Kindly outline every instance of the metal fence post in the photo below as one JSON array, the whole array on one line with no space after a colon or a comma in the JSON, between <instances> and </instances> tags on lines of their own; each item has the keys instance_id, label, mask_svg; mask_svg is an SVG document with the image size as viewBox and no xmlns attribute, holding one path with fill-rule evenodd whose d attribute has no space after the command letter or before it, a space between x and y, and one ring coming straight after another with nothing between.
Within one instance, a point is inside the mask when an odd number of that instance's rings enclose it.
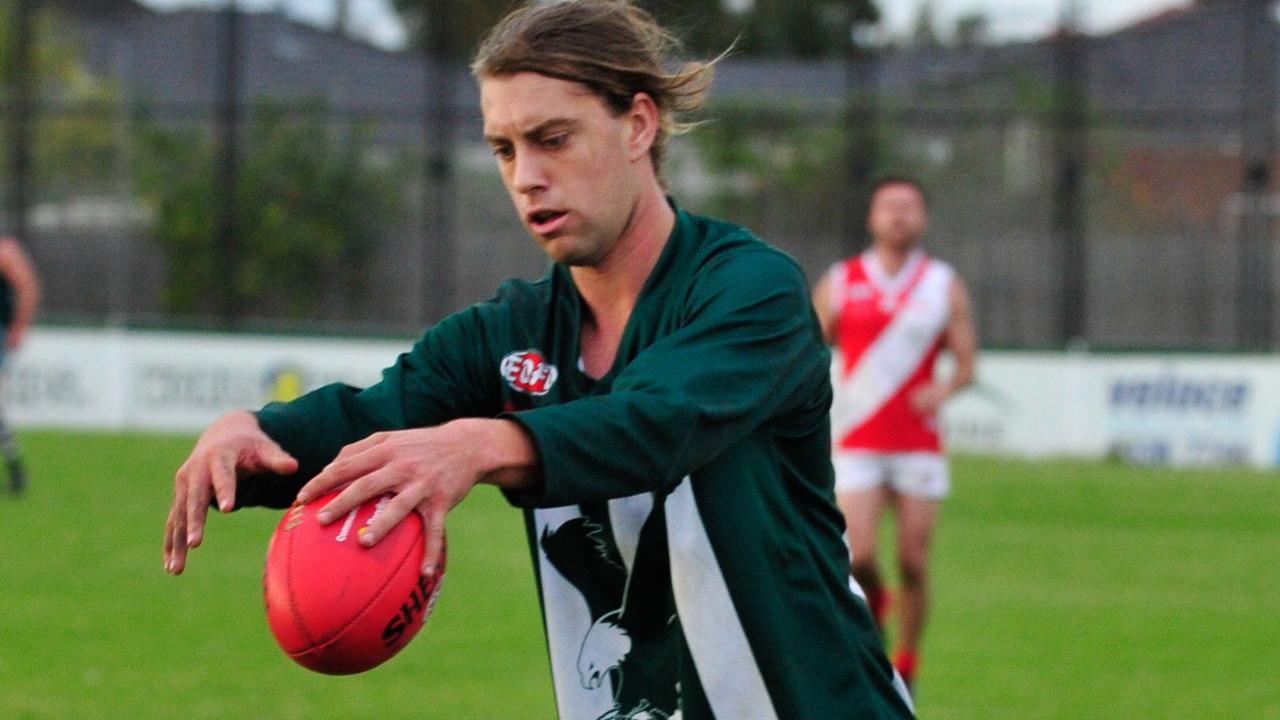
<instances>
[{"instance_id":1,"label":"metal fence post","mask_svg":"<svg viewBox=\"0 0 1280 720\"><path fill-rule=\"evenodd\" d=\"M428 322L434 323L454 310L456 277L456 243L453 212L456 199L452 158L454 138L453 93L451 70L454 64L452 36L450 30L451 0L432 0L427 29L425 61L427 65L424 122L426 161L425 165L426 203L423 234L427 245L424 285L428 289L425 301Z\"/></svg>"},{"instance_id":2,"label":"metal fence post","mask_svg":"<svg viewBox=\"0 0 1280 720\"><path fill-rule=\"evenodd\" d=\"M220 105L218 117L217 175L216 204L217 232L216 245L219 271L227 288L218 298L218 312L224 322L232 325L244 313L236 281L236 262L239 248L236 206L236 191L238 171L238 134L240 121L239 74L241 17L236 0L226 0L226 5L221 15L220 52Z\"/></svg>"},{"instance_id":3,"label":"metal fence post","mask_svg":"<svg viewBox=\"0 0 1280 720\"><path fill-rule=\"evenodd\" d=\"M9 212L13 234L25 243L29 241L28 212L30 201L32 121L35 108L34 93L36 82L32 52L34 45L35 24L33 20L37 0L17 0L13 27L12 86L12 100L10 116L11 130L10 146L12 154L11 169L13 173Z\"/></svg>"},{"instance_id":4,"label":"metal fence post","mask_svg":"<svg viewBox=\"0 0 1280 720\"><path fill-rule=\"evenodd\" d=\"M1242 115L1244 173L1241 190L1242 204L1239 228L1239 264L1237 306L1238 343L1243 347L1254 349L1271 348L1274 342L1274 311L1275 295L1272 265L1274 261L1274 242L1270 202L1271 186L1271 164L1275 158L1277 97L1276 93L1277 27L1270 15L1271 0L1250 0L1244 23L1244 93Z\"/></svg>"},{"instance_id":5,"label":"metal fence post","mask_svg":"<svg viewBox=\"0 0 1280 720\"><path fill-rule=\"evenodd\" d=\"M1066 347L1086 339L1087 311L1087 253L1084 225L1086 199L1083 190L1087 145L1087 40L1079 28L1079 0L1064 0L1061 25L1053 44L1054 74L1055 169L1052 226L1059 250L1062 275L1058 325L1059 341Z\"/></svg>"},{"instance_id":6,"label":"metal fence post","mask_svg":"<svg viewBox=\"0 0 1280 720\"><path fill-rule=\"evenodd\" d=\"M854 255L867 245L868 237L865 220L878 161L879 124L879 50L867 39L875 25L865 15L865 3L854 0L850 4L850 35L845 45L845 127L846 141L844 151L847 197L843 221L843 255Z\"/></svg>"}]
</instances>

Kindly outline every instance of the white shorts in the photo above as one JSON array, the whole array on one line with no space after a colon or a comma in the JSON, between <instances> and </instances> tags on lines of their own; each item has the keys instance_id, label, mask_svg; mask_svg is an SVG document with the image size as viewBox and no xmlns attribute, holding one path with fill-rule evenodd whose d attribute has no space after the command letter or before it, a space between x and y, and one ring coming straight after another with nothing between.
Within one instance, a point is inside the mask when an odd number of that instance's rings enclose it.
<instances>
[{"instance_id":1,"label":"white shorts","mask_svg":"<svg viewBox=\"0 0 1280 720\"><path fill-rule=\"evenodd\" d=\"M833 458L835 473L835 487L837 494L872 489L881 486L886 486L903 495L927 499L940 500L950 495L951 485L948 463L943 454L928 452L882 453L866 451L838 451Z\"/></svg>"}]
</instances>

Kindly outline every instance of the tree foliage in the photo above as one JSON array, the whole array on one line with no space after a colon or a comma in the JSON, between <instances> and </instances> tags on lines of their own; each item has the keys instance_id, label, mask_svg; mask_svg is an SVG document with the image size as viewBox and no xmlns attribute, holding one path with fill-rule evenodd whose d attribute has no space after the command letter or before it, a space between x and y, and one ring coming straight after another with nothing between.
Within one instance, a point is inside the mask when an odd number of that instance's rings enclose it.
<instances>
[{"instance_id":1,"label":"tree foliage","mask_svg":"<svg viewBox=\"0 0 1280 720\"><path fill-rule=\"evenodd\" d=\"M512 0L413 0L392 0L392 5L405 22L412 44L419 48L430 47L435 18L444 16L448 26L447 33L450 53L457 58L469 58L486 31L502 17L513 4Z\"/></svg>"},{"instance_id":2,"label":"tree foliage","mask_svg":"<svg viewBox=\"0 0 1280 720\"><path fill-rule=\"evenodd\" d=\"M958 47L964 49L971 49L986 44L989 40L990 21L988 17L983 13L975 11L966 13L956 19L954 30L954 44Z\"/></svg>"},{"instance_id":3,"label":"tree foliage","mask_svg":"<svg viewBox=\"0 0 1280 720\"><path fill-rule=\"evenodd\" d=\"M88 114L68 114L39 119L37 131L32 133L32 158L40 177L57 178L57 187L46 189L55 196L96 186L109 176L117 142L109 119ZM112 82L89 73L78 59L79 47L62 29L63 23L57 12L48 8L38 8L32 19L33 34L37 41L32 43L28 81L31 85L32 101L55 108L78 106L109 107L117 94ZM0 103L14 102L18 68L15 47L16 0L0 0ZM11 149L6 142L0 149L0 157L7 166Z\"/></svg>"},{"instance_id":4,"label":"tree foliage","mask_svg":"<svg viewBox=\"0 0 1280 720\"><path fill-rule=\"evenodd\" d=\"M916 17L913 23L911 35L911 45L922 48L935 48L941 45L941 37L938 29L935 10L931 0L926 0L919 7Z\"/></svg>"},{"instance_id":5,"label":"tree foliage","mask_svg":"<svg viewBox=\"0 0 1280 720\"><path fill-rule=\"evenodd\" d=\"M840 54L849 40L852 22L878 22L879 13L874 0L741 0L737 2L722 0L635 0L636 4L653 13L657 19L683 39L689 52L701 55L717 54L736 42L736 51L743 55L821 57ZM452 53L459 58L468 56L486 31L513 6L512 0L480 0L464 3L459 0L393 0L393 5L405 20L418 47L429 47L433 18L444 17L448 25Z\"/></svg>"},{"instance_id":6,"label":"tree foliage","mask_svg":"<svg viewBox=\"0 0 1280 720\"><path fill-rule=\"evenodd\" d=\"M259 103L248 128L247 149L238 170L233 205L236 248L231 278L220 273L216 198L215 147L205 135L150 124L144 134L138 165L139 188L157 212L154 233L167 259L170 276L163 302L167 311L185 314L208 312L217 307L220 294L232 293L234 307L268 308L289 317L306 317L327 290L326 278L341 277L355 280L336 291L348 301L359 295L367 262L402 202L396 172L369 160L369 128L353 128L349 137L334 137L322 106L290 111L275 104Z\"/></svg>"}]
</instances>

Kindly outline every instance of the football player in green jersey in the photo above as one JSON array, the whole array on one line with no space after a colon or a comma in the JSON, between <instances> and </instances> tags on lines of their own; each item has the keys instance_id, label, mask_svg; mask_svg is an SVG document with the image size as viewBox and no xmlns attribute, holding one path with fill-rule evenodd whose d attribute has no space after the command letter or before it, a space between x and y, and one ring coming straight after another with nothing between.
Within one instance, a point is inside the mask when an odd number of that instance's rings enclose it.
<instances>
[{"instance_id":1,"label":"football player in green jersey","mask_svg":"<svg viewBox=\"0 0 1280 720\"><path fill-rule=\"evenodd\" d=\"M843 521L834 501L830 446L828 358L798 265L741 227L688 213L667 196L660 171L663 151L683 112L697 108L710 82L713 62L671 67L667 55L670 38L648 14L623 1L530 2L507 16L483 42L472 68L480 86L485 136L520 219L555 264L540 282L508 281L492 300L454 314L431 329L368 389L332 385L258 411L230 413L206 430L178 474L164 543L167 570L182 573L189 549L201 543L208 507L284 506L347 485L322 513L331 521L369 497L395 495L361 541L372 545L411 511L426 518L425 573L433 573L442 549L446 515L479 482L496 484L523 513L542 606L559 715L570 720L910 718L910 702L884 654L867 607L850 589Z\"/></svg>"}]
</instances>

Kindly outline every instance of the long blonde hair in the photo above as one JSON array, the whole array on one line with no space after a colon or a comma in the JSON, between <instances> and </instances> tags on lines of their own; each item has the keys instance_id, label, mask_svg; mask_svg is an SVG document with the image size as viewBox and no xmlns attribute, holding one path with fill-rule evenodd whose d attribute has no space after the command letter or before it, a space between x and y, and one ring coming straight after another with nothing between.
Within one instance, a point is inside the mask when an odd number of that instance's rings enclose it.
<instances>
[{"instance_id":1,"label":"long blonde hair","mask_svg":"<svg viewBox=\"0 0 1280 720\"><path fill-rule=\"evenodd\" d=\"M649 153L656 173L660 176L667 140L696 124L684 121L682 116L701 107L713 78L715 65L725 54L708 61L686 62L673 72L667 70L680 46L677 38L661 27L649 13L622 0L567 0L559 2L527 2L500 21L481 42L470 69L476 78L510 76L524 71L582 84L600 96L617 115L631 109L636 93L645 93L653 99L660 113L660 128Z\"/></svg>"}]
</instances>

